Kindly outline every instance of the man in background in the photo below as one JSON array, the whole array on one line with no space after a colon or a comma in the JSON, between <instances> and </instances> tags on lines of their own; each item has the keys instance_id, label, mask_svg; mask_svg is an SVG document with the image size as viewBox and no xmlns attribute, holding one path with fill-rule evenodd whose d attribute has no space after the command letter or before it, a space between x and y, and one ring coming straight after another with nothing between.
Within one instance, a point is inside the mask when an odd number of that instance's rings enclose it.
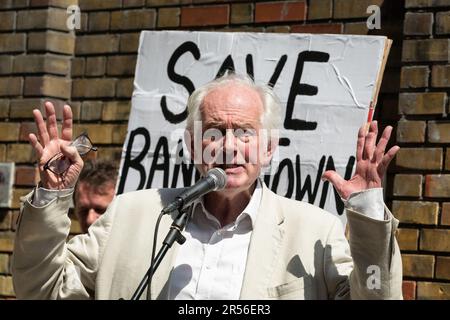
<instances>
[{"instance_id":1,"label":"man in background","mask_svg":"<svg viewBox=\"0 0 450 320\"><path fill-rule=\"evenodd\" d=\"M87 233L88 229L106 210L108 206L113 199L115 194L115 188L118 170L116 166L113 162L104 160L88 160L85 163L76 186L73 199L75 212L77 218L80 224L81 229L83 233Z\"/></svg>"}]
</instances>

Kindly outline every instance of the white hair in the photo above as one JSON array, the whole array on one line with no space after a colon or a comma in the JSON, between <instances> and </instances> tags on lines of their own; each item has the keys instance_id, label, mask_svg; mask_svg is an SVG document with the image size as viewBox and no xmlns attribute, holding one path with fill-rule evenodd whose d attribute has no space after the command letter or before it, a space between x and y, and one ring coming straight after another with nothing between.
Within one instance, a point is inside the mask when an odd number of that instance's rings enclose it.
<instances>
[{"instance_id":1,"label":"white hair","mask_svg":"<svg viewBox=\"0 0 450 320\"><path fill-rule=\"evenodd\" d=\"M250 76L241 74L237 74L233 72L226 72L223 76L216 79L195 90L189 98L187 105L188 114L187 118L186 129L192 133L193 131L195 121L202 121L200 108L204 98L213 90L220 87L224 87L230 84L244 85L256 91L259 95L263 104L263 108L264 110L260 120L262 127L270 132L281 127L281 108L279 100L269 85L256 84Z\"/></svg>"}]
</instances>

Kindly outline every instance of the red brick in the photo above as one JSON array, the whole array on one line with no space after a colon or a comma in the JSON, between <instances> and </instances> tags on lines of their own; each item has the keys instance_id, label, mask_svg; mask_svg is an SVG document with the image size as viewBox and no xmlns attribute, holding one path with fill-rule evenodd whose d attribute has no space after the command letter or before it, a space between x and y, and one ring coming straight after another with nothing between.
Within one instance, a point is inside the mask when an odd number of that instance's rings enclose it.
<instances>
[{"instance_id":1,"label":"red brick","mask_svg":"<svg viewBox=\"0 0 450 320\"><path fill-rule=\"evenodd\" d=\"M450 198L450 174L438 174L434 175L426 175L425 182L425 196L430 197L439 197Z\"/></svg>"},{"instance_id":2,"label":"red brick","mask_svg":"<svg viewBox=\"0 0 450 320\"><path fill-rule=\"evenodd\" d=\"M403 297L404 300L415 300L416 298L416 282L412 281L403 281L402 285Z\"/></svg>"},{"instance_id":3,"label":"red brick","mask_svg":"<svg viewBox=\"0 0 450 320\"><path fill-rule=\"evenodd\" d=\"M49 101L53 103L55 107L56 115L57 119L60 120L62 119L63 107L66 102L61 100L55 99L41 99L35 98L37 99L23 99L11 100L10 107L10 118L26 118L33 119L33 115L32 113L33 109L39 109L43 114L45 113L44 106L44 101Z\"/></svg>"},{"instance_id":4,"label":"red brick","mask_svg":"<svg viewBox=\"0 0 450 320\"><path fill-rule=\"evenodd\" d=\"M257 3L255 7L255 23L266 22L294 21L304 21L306 18L306 3L303 1L296 1L292 2L282 2L284 3L277 2Z\"/></svg>"},{"instance_id":5,"label":"red brick","mask_svg":"<svg viewBox=\"0 0 450 320\"><path fill-rule=\"evenodd\" d=\"M25 186L35 186L39 180L36 167L19 166L17 167L16 168L15 183L16 185Z\"/></svg>"},{"instance_id":6,"label":"red brick","mask_svg":"<svg viewBox=\"0 0 450 320\"><path fill-rule=\"evenodd\" d=\"M229 22L229 5L216 5L214 6L192 7L183 7L181 11L181 27L202 26L227 25Z\"/></svg>"},{"instance_id":7,"label":"red brick","mask_svg":"<svg viewBox=\"0 0 450 320\"><path fill-rule=\"evenodd\" d=\"M443 153L441 148L401 148L397 154L395 160L398 167L406 169L429 170L441 170L442 166Z\"/></svg>"},{"instance_id":8,"label":"red brick","mask_svg":"<svg viewBox=\"0 0 450 320\"><path fill-rule=\"evenodd\" d=\"M324 34L341 34L343 30L343 25L339 23L334 23L332 24L316 24L300 25L296 25L291 27L291 32L294 33L310 33L317 34L315 33Z\"/></svg>"}]
</instances>

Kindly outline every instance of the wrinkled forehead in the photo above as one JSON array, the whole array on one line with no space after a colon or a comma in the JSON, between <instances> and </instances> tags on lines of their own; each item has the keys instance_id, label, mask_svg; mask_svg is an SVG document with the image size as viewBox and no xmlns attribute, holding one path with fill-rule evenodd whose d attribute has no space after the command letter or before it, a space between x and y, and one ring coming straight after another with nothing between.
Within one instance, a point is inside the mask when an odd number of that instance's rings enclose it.
<instances>
[{"instance_id":1,"label":"wrinkled forehead","mask_svg":"<svg viewBox=\"0 0 450 320\"><path fill-rule=\"evenodd\" d=\"M200 106L200 110L202 117L202 121L214 125L226 125L229 127L254 127L261 123L261 119L264 109L260 94L253 88L239 84L230 84L222 87L215 88L206 94Z\"/></svg>"}]
</instances>

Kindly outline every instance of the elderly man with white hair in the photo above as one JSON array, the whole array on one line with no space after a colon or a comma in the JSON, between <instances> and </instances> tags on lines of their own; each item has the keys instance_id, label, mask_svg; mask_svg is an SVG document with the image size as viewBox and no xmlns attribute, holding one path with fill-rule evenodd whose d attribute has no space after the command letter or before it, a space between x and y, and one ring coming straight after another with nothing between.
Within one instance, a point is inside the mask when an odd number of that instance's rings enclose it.
<instances>
[{"instance_id":1,"label":"elderly man with white hair","mask_svg":"<svg viewBox=\"0 0 450 320\"><path fill-rule=\"evenodd\" d=\"M356 154L357 161L355 175L347 182L334 171L327 171L323 178L330 181L345 201L349 228L349 243L345 237L341 222L333 215L315 206L276 195L259 178L263 167L269 164L278 144L276 135L260 133L277 128L281 121L280 103L270 88L256 84L246 76L227 74L196 90L188 100L187 144L201 174L217 166L226 172L227 181L224 189L208 193L191 204L188 209L188 220L183 234L186 239L184 245L174 244L155 272L150 290L141 297L156 299L401 299L402 269L399 248L394 235L398 222L384 205L381 184L388 165L400 148L396 146L385 152L392 128L386 127L377 145L377 122L372 122L368 131L364 126L359 130ZM71 195L83 165L79 152L72 144L72 113L69 106L64 106L61 138L58 134L54 106L46 102L46 122L38 110L33 111L39 134L28 137L38 156L41 181L38 187L29 194L20 214L13 258L13 281L18 298L33 299L130 299L150 265L154 229L160 211L180 193L182 189L150 189L126 193L116 197L103 215L89 229L88 234L74 237L66 243L71 223L67 215ZM173 222L168 215L161 220L158 239L162 239ZM195 143L195 124L199 120L201 138ZM64 165L56 165L52 159L57 154Z\"/></svg>"}]
</instances>

